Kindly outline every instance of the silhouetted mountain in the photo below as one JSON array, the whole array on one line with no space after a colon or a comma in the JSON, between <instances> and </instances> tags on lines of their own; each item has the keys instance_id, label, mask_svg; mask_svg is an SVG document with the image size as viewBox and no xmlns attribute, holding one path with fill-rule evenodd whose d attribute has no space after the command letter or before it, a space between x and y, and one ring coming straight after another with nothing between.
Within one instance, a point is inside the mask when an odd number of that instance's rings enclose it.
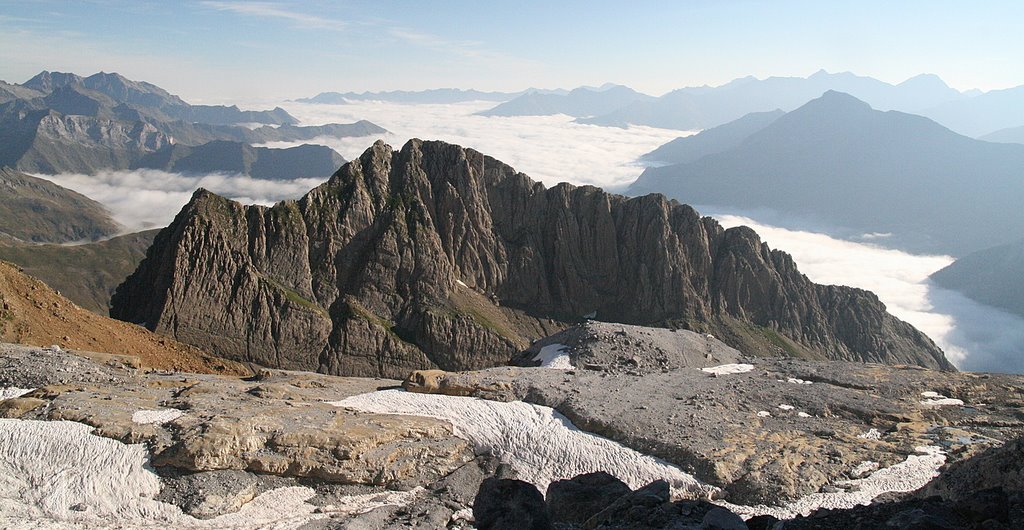
<instances>
[{"instance_id":1,"label":"silhouetted mountain","mask_svg":"<svg viewBox=\"0 0 1024 530\"><path fill-rule=\"evenodd\" d=\"M281 108L265 111L242 111L235 106L190 105L178 97L157 86L144 82L130 80L118 74L102 72L83 78L74 74L44 71L27 81L24 86L47 93L66 87L79 87L101 93L115 101L141 110L157 119L215 124L219 125L245 123L286 124L294 124L298 121ZM76 114L71 111L65 114Z\"/></svg>"},{"instance_id":2,"label":"silhouetted mountain","mask_svg":"<svg viewBox=\"0 0 1024 530\"><path fill-rule=\"evenodd\" d=\"M20 241L61 243L86 240L95 240L116 234L121 229L102 205L80 194L43 179L36 178L7 168L0 169L0 239L12 239Z\"/></svg>"},{"instance_id":3,"label":"silhouetted mountain","mask_svg":"<svg viewBox=\"0 0 1024 530\"><path fill-rule=\"evenodd\" d=\"M255 178L278 180L301 178L322 178L333 174L346 160L327 146L305 144L293 148L275 149L263 147L253 147L247 144L222 140L217 140L198 146L169 145L143 157L133 164L132 169L141 168L158 169L182 173L200 173L225 172L249 175Z\"/></svg>"},{"instance_id":4,"label":"silhouetted mountain","mask_svg":"<svg viewBox=\"0 0 1024 530\"><path fill-rule=\"evenodd\" d=\"M1021 126L1024 121L1024 85L1013 88L989 91L972 97L947 102L926 108L919 113L961 134L977 137L1007 128Z\"/></svg>"},{"instance_id":5,"label":"silhouetted mountain","mask_svg":"<svg viewBox=\"0 0 1024 530\"><path fill-rule=\"evenodd\" d=\"M545 94L537 92L526 93L493 108L477 113L484 116L519 116L564 114L576 117L594 116L608 113L634 102L652 101L656 98L635 91L628 87L617 85L594 88L585 87L577 88L566 94Z\"/></svg>"},{"instance_id":6,"label":"silhouetted mountain","mask_svg":"<svg viewBox=\"0 0 1024 530\"><path fill-rule=\"evenodd\" d=\"M1003 242L1006 233L1024 233L1024 193L1019 172L1024 165L1024 146L978 141L955 133L923 117L893 111L881 112L848 95L830 91L796 110L781 116L731 149L687 163L647 169L629 189L630 194L661 192L692 203L746 210L766 207L787 215L812 219L835 229L896 234L888 242L906 249L961 254Z\"/></svg>"},{"instance_id":7,"label":"silhouetted mountain","mask_svg":"<svg viewBox=\"0 0 1024 530\"><path fill-rule=\"evenodd\" d=\"M549 189L502 163L477 152L441 142L411 141L398 153L381 141L298 201L284 201L272 207L240 205L201 189L156 239L136 272L114 293L111 315L231 357L273 366L341 374L395 377L428 366L459 370L502 364L563 321L593 312L606 321L679 327L709 332L748 353L915 364L946 369L953 368L928 337L888 314L875 296L864 290L813 284L799 272L789 255L769 249L750 228L725 229L692 209L656 195L630 199L593 188L561 184Z\"/></svg>"},{"instance_id":8,"label":"silhouetted mountain","mask_svg":"<svg viewBox=\"0 0 1024 530\"><path fill-rule=\"evenodd\" d=\"M706 155L724 152L737 146L750 135L767 126L785 113L780 110L752 113L732 122L709 129L704 130L697 134L675 139L640 157L640 161L659 164L675 164L692 162Z\"/></svg>"},{"instance_id":9,"label":"silhouetted mountain","mask_svg":"<svg viewBox=\"0 0 1024 530\"><path fill-rule=\"evenodd\" d=\"M978 251L963 257L946 267L931 275L931 279L940 286L958 291L981 303L1000 308L1024 317L1024 239L1016 242Z\"/></svg>"},{"instance_id":10,"label":"silhouetted mountain","mask_svg":"<svg viewBox=\"0 0 1024 530\"><path fill-rule=\"evenodd\" d=\"M1024 144L1024 126L1019 126L999 130L989 134L979 137L979 139L992 142L1003 143L1013 143Z\"/></svg>"},{"instance_id":11,"label":"silhouetted mountain","mask_svg":"<svg viewBox=\"0 0 1024 530\"><path fill-rule=\"evenodd\" d=\"M878 108L912 111L965 97L933 75L921 75L896 85L848 73L830 74L822 70L807 78L791 77L770 77L761 81L752 77L742 78L718 87L700 87L679 89L650 101L638 101L605 115L578 120L582 123L622 127L632 124L684 130L706 129L732 121L752 112L762 112L777 109L792 110L830 89L852 94Z\"/></svg>"}]
</instances>

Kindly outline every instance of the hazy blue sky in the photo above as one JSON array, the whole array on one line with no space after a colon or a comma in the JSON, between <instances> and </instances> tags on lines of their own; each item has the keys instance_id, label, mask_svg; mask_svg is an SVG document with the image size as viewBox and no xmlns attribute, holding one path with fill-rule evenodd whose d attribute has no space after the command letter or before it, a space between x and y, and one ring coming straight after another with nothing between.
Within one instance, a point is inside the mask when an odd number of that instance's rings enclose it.
<instances>
[{"instance_id":1,"label":"hazy blue sky","mask_svg":"<svg viewBox=\"0 0 1024 530\"><path fill-rule=\"evenodd\" d=\"M514 91L532 86L571 88L582 84L622 83L655 95L684 86L722 83L741 76L808 75L817 70L848 71L896 83L920 73L936 73L954 88L1003 88L1024 84L1024 5L1022 1L704 1L436 1L377 0L278 2L204 1L181 2L0 0L0 79L21 83L42 69L88 74L102 70L150 81L194 101L296 97L331 91L456 87Z\"/></svg>"}]
</instances>

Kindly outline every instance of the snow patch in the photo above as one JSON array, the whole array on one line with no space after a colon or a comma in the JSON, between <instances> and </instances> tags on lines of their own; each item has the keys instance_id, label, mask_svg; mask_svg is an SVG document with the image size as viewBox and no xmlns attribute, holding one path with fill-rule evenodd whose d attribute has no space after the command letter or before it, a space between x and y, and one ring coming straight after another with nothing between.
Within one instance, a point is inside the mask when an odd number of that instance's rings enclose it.
<instances>
[{"instance_id":1,"label":"snow patch","mask_svg":"<svg viewBox=\"0 0 1024 530\"><path fill-rule=\"evenodd\" d=\"M922 397L929 398L920 401L921 404L927 406L962 406L965 404L961 399L949 398L933 391L921 392Z\"/></svg>"},{"instance_id":2,"label":"snow patch","mask_svg":"<svg viewBox=\"0 0 1024 530\"><path fill-rule=\"evenodd\" d=\"M559 343L555 343L542 347L539 353L532 359L535 361L541 361L541 367L554 369L571 370L575 368L568 353L568 346Z\"/></svg>"},{"instance_id":3,"label":"snow patch","mask_svg":"<svg viewBox=\"0 0 1024 530\"><path fill-rule=\"evenodd\" d=\"M801 385L808 385L812 384L812 381L808 381L797 378L793 378L791 377L787 379L788 384L789 383Z\"/></svg>"},{"instance_id":4,"label":"snow patch","mask_svg":"<svg viewBox=\"0 0 1024 530\"><path fill-rule=\"evenodd\" d=\"M760 411L756 413L758 417L771 417L771 413L767 411Z\"/></svg>"},{"instance_id":5,"label":"snow patch","mask_svg":"<svg viewBox=\"0 0 1024 530\"><path fill-rule=\"evenodd\" d=\"M754 366L750 364L741 364L733 363L731 364L725 364L712 367L708 367L702 368L702 371L716 375L723 375L745 373L753 370Z\"/></svg>"},{"instance_id":6,"label":"snow patch","mask_svg":"<svg viewBox=\"0 0 1024 530\"><path fill-rule=\"evenodd\" d=\"M962 406L966 403L959 399L947 398L942 398L940 399L934 399L922 400L920 403L927 406Z\"/></svg>"},{"instance_id":7,"label":"snow patch","mask_svg":"<svg viewBox=\"0 0 1024 530\"><path fill-rule=\"evenodd\" d=\"M351 495L340 498L339 503L321 507L319 511L326 514L356 515L366 513L384 506L406 506L426 492L425 488L418 486L408 491L389 491L358 495Z\"/></svg>"},{"instance_id":8,"label":"snow patch","mask_svg":"<svg viewBox=\"0 0 1024 530\"><path fill-rule=\"evenodd\" d=\"M456 279L456 284L457 284L462 287L468 287L467 284L462 281L458 279Z\"/></svg>"},{"instance_id":9,"label":"snow patch","mask_svg":"<svg viewBox=\"0 0 1024 530\"><path fill-rule=\"evenodd\" d=\"M34 388L30 389L24 389L16 387L0 387L0 401L8 399L18 398L34 390Z\"/></svg>"},{"instance_id":10,"label":"snow patch","mask_svg":"<svg viewBox=\"0 0 1024 530\"><path fill-rule=\"evenodd\" d=\"M174 420L184 415L184 412L176 409L160 409L156 410L140 410L135 412L132 417L133 422L141 424L154 424L161 425Z\"/></svg>"},{"instance_id":11,"label":"snow patch","mask_svg":"<svg viewBox=\"0 0 1024 530\"><path fill-rule=\"evenodd\" d=\"M870 440L881 440L883 434L879 430L875 428L871 428L870 430L862 434L858 435L858 438Z\"/></svg>"},{"instance_id":12,"label":"snow patch","mask_svg":"<svg viewBox=\"0 0 1024 530\"><path fill-rule=\"evenodd\" d=\"M350 397L330 404L367 412L424 416L442 419L452 423L456 435L470 442L479 453L489 453L510 463L521 479L533 483L543 492L553 480L571 478L584 473L605 471L619 478L635 489L659 479L667 480L675 491L708 497L719 489L702 483L691 475L664 461L638 452L613 441L580 430L561 414L551 408L520 402L497 402L474 398L411 393L398 390L385 390Z\"/></svg>"},{"instance_id":13,"label":"snow patch","mask_svg":"<svg viewBox=\"0 0 1024 530\"><path fill-rule=\"evenodd\" d=\"M858 505L865 505L881 494L892 492L910 492L922 487L939 474L939 468L944 464L946 457L939 447L932 446L916 447L919 454L908 456L905 461L890 467L876 471L863 478L839 482L836 486L849 490L831 493L817 493L809 495L781 507L759 505L755 506L745 506L716 501L715 502L746 518L762 515L771 515L780 519L788 519L800 515L805 516L817 509L848 509Z\"/></svg>"},{"instance_id":14,"label":"snow patch","mask_svg":"<svg viewBox=\"0 0 1024 530\"><path fill-rule=\"evenodd\" d=\"M809 418L812 416L811 415L805 412L801 411L797 413L798 417L805 418Z\"/></svg>"},{"instance_id":15,"label":"snow patch","mask_svg":"<svg viewBox=\"0 0 1024 530\"><path fill-rule=\"evenodd\" d=\"M785 411L790 411L794 409L796 407L786 404L781 404L777 406L779 407L778 408Z\"/></svg>"},{"instance_id":16,"label":"snow patch","mask_svg":"<svg viewBox=\"0 0 1024 530\"><path fill-rule=\"evenodd\" d=\"M295 528L325 515L314 514L315 506L305 502L316 493L307 487L287 487L266 492L247 504L239 512L201 521L185 514L176 506L154 500L161 487L159 477L147 468L148 456L145 446L138 444L129 445L91 434L92 428L84 424L64 421L51 422L30 420L0 419L0 528L95 528L99 527L210 528Z\"/></svg>"}]
</instances>

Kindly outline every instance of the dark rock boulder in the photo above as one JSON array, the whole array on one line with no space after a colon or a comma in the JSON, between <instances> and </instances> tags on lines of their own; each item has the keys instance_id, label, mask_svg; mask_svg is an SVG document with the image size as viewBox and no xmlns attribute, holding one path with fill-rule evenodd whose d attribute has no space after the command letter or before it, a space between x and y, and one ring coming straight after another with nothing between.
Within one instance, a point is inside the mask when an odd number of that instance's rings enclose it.
<instances>
[{"instance_id":1,"label":"dark rock boulder","mask_svg":"<svg viewBox=\"0 0 1024 530\"><path fill-rule=\"evenodd\" d=\"M559 480L551 483L547 490L545 499L548 505L551 518L554 523L583 524L588 519L624 495L631 493L630 487L617 478L605 472L596 472L577 476L571 479Z\"/></svg>"},{"instance_id":2,"label":"dark rock boulder","mask_svg":"<svg viewBox=\"0 0 1024 530\"><path fill-rule=\"evenodd\" d=\"M413 369L467 370L502 364L562 322L595 312L600 320L633 324L679 327L717 335L727 344L749 353L909 364L952 370L942 353L925 335L889 314L873 294L859 289L815 285L799 272L788 254L771 250L749 228L725 229L689 207L656 195L627 199L593 187L562 184L549 189L502 163L477 152L441 142L410 141L398 152L379 142L298 201L286 201L271 207L243 206L201 190L157 238L146 259L112 298L112 315L232 358L274 366L339 374L403 377Z\"/></svg>"},{"instance_id":3,"label":"dark rock boulder","mask_svg":"<svg viewBox=\"0 0 1024 530\"><path fill-rule=\"evenodd\" d=\"M482 483L473 505L473 514L476 527L480 530L549 530L553 528L543 497L534 485L523 481L512 479L500 479L491 477Z\"/></svg>"}]
</instances>

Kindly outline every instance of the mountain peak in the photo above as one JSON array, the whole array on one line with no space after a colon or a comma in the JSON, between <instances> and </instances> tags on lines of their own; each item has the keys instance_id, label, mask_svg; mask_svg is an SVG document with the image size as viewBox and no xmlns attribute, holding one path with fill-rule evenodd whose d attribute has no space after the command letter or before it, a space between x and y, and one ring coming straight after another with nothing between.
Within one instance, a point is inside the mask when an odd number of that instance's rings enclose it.
<instances>
[{"instance_id":1,"label":"mountain peak","mask_svg":"<svg viewBox=\"0 0 1024 530\"><path fill-rule=\"evenodd\" d=\"M811 109L817 111L825 109L836 111L855 112L864 112L873 110L869 104L847 93L834 90L827 90L819 97L810 101L801 107L792 112L797 113L804 109Z\"/></svg>"}]
</instances>

